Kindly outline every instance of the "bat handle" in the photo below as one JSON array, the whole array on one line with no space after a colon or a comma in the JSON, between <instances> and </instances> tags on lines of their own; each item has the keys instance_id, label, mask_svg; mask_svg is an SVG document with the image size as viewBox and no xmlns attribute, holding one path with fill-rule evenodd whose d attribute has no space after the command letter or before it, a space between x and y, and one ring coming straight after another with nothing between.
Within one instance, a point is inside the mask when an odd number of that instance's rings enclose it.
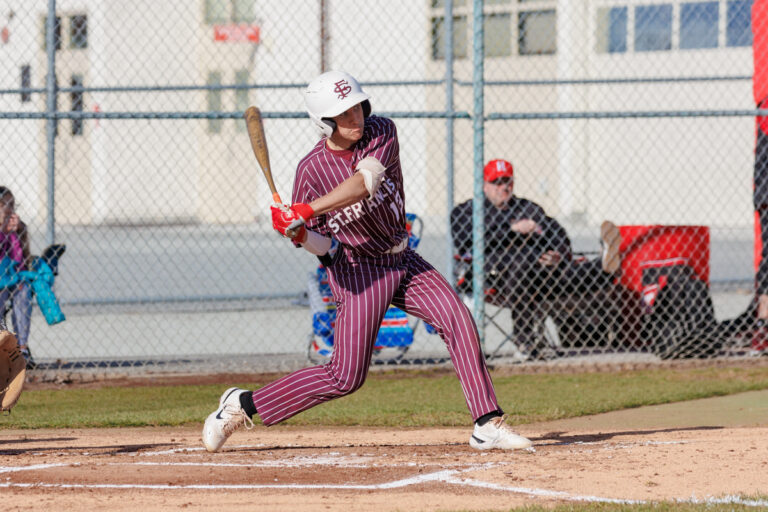
<instances>
[{"instance_id":1,"label":"bat handle","mask_svg":"<svg viewBox=\"0 0 768 512\"><path fill-rule=\"evenodd\" d=\"M274 203L278 204L282 204L282 201L278 192L273 192L272 197Z\"/></svg>"},{"instance_id":2,"label":"bat handle","mask_svg":"<svg viewBox=\"0 0 768 512\"><path fill-rule=\"evenodd\" d=\"M293 221L286 229L286 235L291 238L293 238L297 235L300 228L305 223L303 219L300 218Z\"/></svg>"}]
</instances>

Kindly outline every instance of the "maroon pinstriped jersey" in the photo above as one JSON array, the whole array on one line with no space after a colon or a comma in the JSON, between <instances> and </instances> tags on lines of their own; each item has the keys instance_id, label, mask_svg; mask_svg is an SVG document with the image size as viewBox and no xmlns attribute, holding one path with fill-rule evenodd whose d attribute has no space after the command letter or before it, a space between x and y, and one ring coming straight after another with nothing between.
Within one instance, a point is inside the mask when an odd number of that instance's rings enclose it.
<instances>
[{"instance_id":1,"label":"maroon pinstriped jersey","mask_svg":"<svg viewBox=\"0 0 768 512\"><path fill-rule=\"evenodd\" d=\"M375 196L347 207L317 216L307 223L307 227L321 234L332 237L345 246L352 254L362 256L379 256L406 238L403 181L396 127L390 119L371 115L365 121L363 136L351 149L351 154L343 154L327 149L325 137L301 160L298 166L293 187L292 202L308 203L328 193L354 174L358 162L369 155L380 161L387 171Z\"/></svg>"}]
</instances>

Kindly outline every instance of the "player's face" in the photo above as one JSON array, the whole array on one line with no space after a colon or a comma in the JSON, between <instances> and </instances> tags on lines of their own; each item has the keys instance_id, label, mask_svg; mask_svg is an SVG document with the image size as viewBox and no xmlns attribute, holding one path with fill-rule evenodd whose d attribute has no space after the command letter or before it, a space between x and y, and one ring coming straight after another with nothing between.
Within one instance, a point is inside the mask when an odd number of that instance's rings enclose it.
<instances>
[{"instance_id":1,"label":"player's face","mask_svg":"<svg viewBox=\"0 0 768 512\"><path fill-rule=\"evenodd\" d=\"M364 116L361 104L357 104L341 114L333 118L337 125L331 138L334 143L344 149L349 148L362 138L364 126Z\"/></svg>"},{"instance_id":2,"label":"player's face","mask_svg":"<svg viewBox=\"0 0 768 512\"><path fill-rule=\"evenodd\" d=\"M484 182L484 186L483 189L486 196L495 207L503 207L513 195L514 185L514 180L511 178L498 178L497 180L490 182Z\"/></svg>"}]
</instances>

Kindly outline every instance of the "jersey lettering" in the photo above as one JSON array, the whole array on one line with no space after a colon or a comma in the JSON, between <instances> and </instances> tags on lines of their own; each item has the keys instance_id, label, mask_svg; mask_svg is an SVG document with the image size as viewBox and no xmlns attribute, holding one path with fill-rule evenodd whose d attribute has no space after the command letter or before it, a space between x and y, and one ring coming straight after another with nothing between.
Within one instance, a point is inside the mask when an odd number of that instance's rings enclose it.
<instances>
[{"instance_id":1,"label":"jersey lettering","mask_svg":"<svg viewBox=\"0 0 768 512\"><path fill-rule=\"evenodd\" d=\"M370 210L374 209L386 202L398 218L398 222L401 218L401 212L404 204L402 196L397 191L397 186L389 180L386 177L373 199L367 200ZM328 226L334 233L338 233L341 228L349 223L362 217L366 214L363 205L363 201L362 201L346 207L329 215L327 222Z\"/></svg>"}]
</instances>

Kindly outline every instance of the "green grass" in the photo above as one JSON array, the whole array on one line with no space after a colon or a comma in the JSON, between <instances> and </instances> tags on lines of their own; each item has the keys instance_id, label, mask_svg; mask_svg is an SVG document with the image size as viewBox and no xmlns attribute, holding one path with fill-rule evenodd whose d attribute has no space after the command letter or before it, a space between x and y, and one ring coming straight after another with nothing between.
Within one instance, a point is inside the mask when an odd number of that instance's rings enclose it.
<instances>
[{"instance_id":1,"label":"green grass","mask_svg":"<svg viewBox=\"0 0 768 512\"><path fill-rule=\"evenodd\" d=\"M701 504L666 502L657 502L642 504L617 504L595 503L573 504L563 505L555 507L529 506L514 508L508 510L518 512L730 512L753 511L757 510L754 505L736 503L720 504L711 503ZM740 497L744 502L755 501L766 501L766 495L756 497ZM455 512L478 512L478 510L456 510Z\"/></svg>"},{"instance_id":2,"label":"green grass","mask_svg":"<svg viewBox=\"0 0 768 512\"><path fill-rule=\"evenodd\" d=\"M768 367L746 368L663 369L609 373L549 374L494 376L497 395L502 406L511 415L511 422L517 424L565 418L641 406L731 394L749 390L768 389ZM148 426L200 424L215 407L222 390L231 385L254 389L253 382L225 382L217 385L180 386L105 387L97 389L26 390L11 415L0 416L0 428L59 428ZM372 373L363 388L350 396L318 406L289 420L288 424L337 426L342 425L417 427L466 425L471 422L456 378L450 371L414 372L398 370L385 373Z\"/></svg>"}]
</instances>

